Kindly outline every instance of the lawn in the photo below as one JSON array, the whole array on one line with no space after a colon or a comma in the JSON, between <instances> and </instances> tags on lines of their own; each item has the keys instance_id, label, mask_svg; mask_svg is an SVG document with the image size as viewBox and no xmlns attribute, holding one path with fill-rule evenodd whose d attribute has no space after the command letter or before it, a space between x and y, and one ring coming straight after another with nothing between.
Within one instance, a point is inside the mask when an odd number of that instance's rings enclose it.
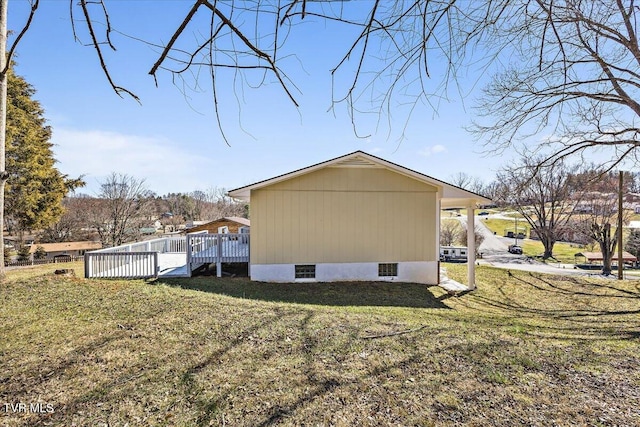
<instances>
[{"instance_id":1,"label":"lawn","mask_svg":"<svg viewBox=\"0 0 640 427\"><path fill-rule=\"evenodd\" d=\"M553 249L553 254L555 261L563 263L575 264L576 262L575 254L585 251L584 247L579 245L562 242L555 242ZM541 241L527 239L525 240L519 240L519 244L523 249L523 254L534 257L541 257L544 253L544 247ZM553 258L546 261L549 262L554 262ZM578 259L579 263L582 259Z\"/></svg>"},{"instance_id":2,"label":"lawn","mask_svg":"<svg viewBox=\"0 0 640 427\"><path fill-rule=\"evenodd\" d=\"M0 425L111 426L302 425L545 426L568 425L636 426L640 413L640 282L536 275L479 267L477 273L478 291L454 298L439 288L399 283L279 284L252 283L242 278L200 278L157 281L125 280L106 281L54 276L49 266L11 272L1 286L0 341ZM13 413L18 404L41 404L42 413ZM451 277L463 280L465 265L452 265L447 267Z\"/></svg>"},{"instance_id":3,"label":"lawn","mask_svg":"<svg viewBox=\"0 0 640 427\"><path fill-rule=\"evenodd\" d=\"M480 220L485 226L499 236L506 236L505 230L515 231L515 221L508 220L499 218L488 218L484 217L486 218ZM530 225L522 218L518 223L518 229L528 235L530 231Z\"/></svg>"}]
</instances>

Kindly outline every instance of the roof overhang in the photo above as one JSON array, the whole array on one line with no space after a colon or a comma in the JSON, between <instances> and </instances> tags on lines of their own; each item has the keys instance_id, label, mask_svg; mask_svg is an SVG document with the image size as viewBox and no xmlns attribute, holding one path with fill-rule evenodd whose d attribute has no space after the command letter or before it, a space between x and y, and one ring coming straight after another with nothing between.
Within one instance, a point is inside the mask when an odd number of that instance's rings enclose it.
<instances>
[{"instance_id":1,"label":"roof overhang","mask_svg":"<svg viewBox=\"0 0 640 427\"><path fill-rule=\"evenodd\" d=\"M437 187L441 195L441 208L463 208L492 203L491 199L485 197L413 170L361 151L357 151L352 153L265 180L229 191L229 196L246 201L250 201L251 191L259 189L284 181L328 167L344 166L353 167L382 167L433 186Z\"/></svg>"}]
</instances>

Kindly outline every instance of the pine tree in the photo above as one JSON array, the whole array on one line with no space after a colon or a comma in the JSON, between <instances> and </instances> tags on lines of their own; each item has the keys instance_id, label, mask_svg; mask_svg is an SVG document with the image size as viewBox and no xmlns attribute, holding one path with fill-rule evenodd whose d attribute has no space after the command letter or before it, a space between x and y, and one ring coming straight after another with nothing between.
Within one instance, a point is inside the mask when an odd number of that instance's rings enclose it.
<instances>
[{"instance_id":1,"label":"pine tree","mask_svg":"<svg viewBox=\"0 0 640 427\"><path fill-rule=\"evenodd\" d=\"M10 69L8 78L6 153L6 170L9 176L5 189L5 217L8 231L21 236L27 231L45 227L57 221L63 213L62 200L68 191L84 184L80 179L69 179L57 170L50 140L52 134L51 129L46 123L44 111L39 102L33 99L36 90L21 77L16 75Z\"/></svg>"},{"instance_id":2,"label":"pine tree","mask_svg":"<svg viewBox=\"0 0 640 427\"><path fill-rule=\"evenodd\" d=\"M629 235L625 246L625 250L637 257L640 261L640 229L632 229Z\"/></svg>"}]
</instances>

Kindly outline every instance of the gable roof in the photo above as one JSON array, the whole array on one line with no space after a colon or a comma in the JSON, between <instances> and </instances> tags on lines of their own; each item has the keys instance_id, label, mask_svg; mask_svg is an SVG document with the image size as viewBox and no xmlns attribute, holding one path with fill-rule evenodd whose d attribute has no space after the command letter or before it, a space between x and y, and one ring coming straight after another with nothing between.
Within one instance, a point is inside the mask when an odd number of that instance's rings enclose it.
<instances>
[{"instance_id":1,"label":"gable roof","mask_svg":"<svg viewBox=\"0 0 640 427\"><path fill-rule=\"evenodd\" d=\"M218 222L234 222L244 226L250 226L250 220L242 217L230 216L232 217L223 217L213 220L202 223L204 224L200 224L196 227L202 227Z\"/></svg>"},{"instance_id":2,"label":"gable roof","mask_svg":"<svg viewBox=\"0 0 640 427\"><path fill-rule=\"evenodd\" d=\"M603 261L603 256L601 252L581 252L575 254L575 258L576 257L582 256L586 258L587 262L598 261ZM623 260L626 262L632 262L638 259L633 255L628 252L623 251ZM618 260L617 252L613 257L614 262Z\"/></svg>"},{"instance_id":3,"label":"gable roof","mask_svg":"<svg viewBox=\"0 0 640 427\"><path fill-rule=\"evenodd\" d=\"M489 204L493 201L488 198L405 167L361 151L356 151L351 153L268 179L229 191L229 196L249 202L251 190L259 189L331 166L372 167L382 167L416 180L439 188L442 197L441 202L441 208L464 208L471 204Z\"/></svg>"},{"instance_id":4,"label":"gable roof","mask_svg":"<svg viewBox=\"0 0 640 427\"><path fill-rule=\"evenodd\" d=\"M233 216L231 217L225 217L222 219L235 222L246 226L250 226L250 220L246 218Z\"/></svg>"},{"instance_id":5,"label":"gable roof","mask_svg":"<svg viewBox=\"0 0 640 427\"><path fill-rule=\"evenodd\" d=\"M71 242L49 243L35 244L31 245L30 249L30 253L35 253L38 247L42 247L47 253L54 252L72 251L83 250L92 250L101 249L103 245L99 242L89 241L80 241L78 242Z\"/></svg>"}]
</instances>

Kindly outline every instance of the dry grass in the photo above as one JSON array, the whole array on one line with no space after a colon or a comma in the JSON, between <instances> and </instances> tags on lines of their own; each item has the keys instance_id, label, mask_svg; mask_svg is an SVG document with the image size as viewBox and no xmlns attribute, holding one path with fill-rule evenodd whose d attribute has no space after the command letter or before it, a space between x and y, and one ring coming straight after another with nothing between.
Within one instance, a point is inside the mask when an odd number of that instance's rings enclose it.
<instances>
[{"instance_id":1,"label":"dry grass","mask_svg":"<svg viewBox=\"0 0 640 427\"><path fill-rule=\"evenodd\" d=\"M217 425L497 425L635 425L640 417L640 283L539 276L478 268L479 290L455 299L438 288L406 284L347 283L270 285L239 279L198 278L149 283L142 281L105 281L55 277L45 268L11 273L1 287L5 302L0 309L1 344L0 403L49 403L55 412L47 414L12 413L1 406L0 423L7 425L115 426L162 425L194 426ZM464 266L449 266L450 276L464 276ZM412 332L385 337L369 338L404 331Z\"/></svg>"}]
</instances>

